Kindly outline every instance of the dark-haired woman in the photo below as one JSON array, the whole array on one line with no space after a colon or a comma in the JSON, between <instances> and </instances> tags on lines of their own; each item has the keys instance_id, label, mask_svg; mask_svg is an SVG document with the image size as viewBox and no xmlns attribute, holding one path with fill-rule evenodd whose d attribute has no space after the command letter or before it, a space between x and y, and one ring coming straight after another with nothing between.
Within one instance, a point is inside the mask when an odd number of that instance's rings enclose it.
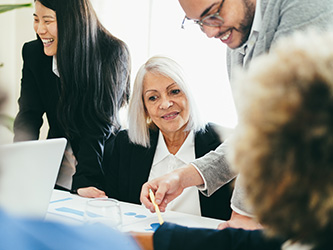
<instances>
[{"instance_id":1,"label":"dark-haired woman","mask_svg":"<svg viewBox=\"0 0 333 250\"><path fill-rule=\"evenodd\" d=\"M38 39L24 44L22 53L24 61L21 84L21 94L19 100L19 112L14 123L15 141L30 140L38 139L41 126L43 122L42 117L45 112L49 125L48 138L66 137L69 142L56 184L63 188L76 191L81 195L92 197L106 196L103 191L103 172L101 166L103 159L104 146L107 140L113 140L115 134L120 128L118 116L118 111L128 100L130 67L129 52L125 43L110 34L100 23L93 9L89 0L35 0L34 27Z\"/></svg>"}]
</instances>

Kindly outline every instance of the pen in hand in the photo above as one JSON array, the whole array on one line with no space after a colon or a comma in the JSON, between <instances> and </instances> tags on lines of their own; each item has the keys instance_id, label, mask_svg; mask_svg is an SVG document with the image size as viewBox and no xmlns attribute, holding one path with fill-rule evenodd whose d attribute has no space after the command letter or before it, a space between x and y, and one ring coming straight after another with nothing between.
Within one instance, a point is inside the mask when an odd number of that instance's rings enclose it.
<instances>
[{"instance_id":1,"label":"pen in hand","mask_svg":"<svg viewBox=\"0 0 333 250\"><path fill-rule=\"evenodd\" d=\"M155 197L154 194L150 188L149 191L149 195L152 202L155 208L156 214L157 214L160 225L162 225L164 222L161 215L159 208L155 201Z\"/></svg>"}]
</instances>

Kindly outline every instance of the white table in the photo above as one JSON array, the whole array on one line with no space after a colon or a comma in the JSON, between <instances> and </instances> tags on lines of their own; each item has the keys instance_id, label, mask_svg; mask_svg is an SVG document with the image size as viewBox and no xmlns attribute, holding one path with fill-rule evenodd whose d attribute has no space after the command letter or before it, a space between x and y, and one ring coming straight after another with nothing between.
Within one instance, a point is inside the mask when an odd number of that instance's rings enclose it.
<instances>
[{"instance_id":1,"label":"white table","mask_svg":"<svg viewBox=\"0 0 333 250\"><path fill-rule=\"evenodd\" d=\"M86 202L91 199L81 197L70 193L58 190L54 190L51 199L47 214L45 220L59 221L70 224L80 224L84 223L84 210ZM143 232L154 231L154 227L151 227L159 222L156 214L149 211L144 206L130 203L120 202L123 225L121 230L125 232L132 231ZM162 214L164 221L168 222L177 223L177 224L191 227L212 228L217 228L218 224L223 221L215 219L171 211L167 211Z\"/></svg>"}]
</instances>

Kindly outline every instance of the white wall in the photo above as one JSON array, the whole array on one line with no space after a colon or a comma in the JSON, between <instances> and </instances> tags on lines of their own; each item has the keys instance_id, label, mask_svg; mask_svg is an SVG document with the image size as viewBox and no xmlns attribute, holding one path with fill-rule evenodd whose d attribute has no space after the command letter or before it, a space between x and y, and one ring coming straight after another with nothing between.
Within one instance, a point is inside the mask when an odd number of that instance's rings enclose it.
<instances>
[{"instance_id":1,"label":"white wall","mask_svg":"<svg viewBox=\"0 0 333 250\"><path fill-rule=\"evenodd\" d=\"M184 13L177 0L168 1L162 0L91 0L103 24L116 36L126 42L130 49L132 60L132 82L138 69L149 57L158 54L170 56L181 64L187 74L190 86L199 107L199 111L207 121L215 122L227 127L234 127L237 121L235 110L230 91L225 62L225 45L216 40L207 38L198 28L194 27L184 30L180 28ZM17 112L17 100L19 93L22 63L21 54L21 49L24 42L34 39L35 35L32 26L34 8L23 8L0 14L0 29L1 33L0 44L0 64L4 62L4 66L0 68L0 87L6 91L9 97L5 112L13 117ZM26 3L34 0L0 0L0 4ZM42 139L47 135L44 127Z\"/></svg>"},{"instance_id":2,"label":"white wall","mask_svg":"<svg viewBox=\"0 0 333 250\"><path fill-rule=\"evenodd\" d=\"M226 46L216 39L209 39L202 33L198 27L189 27L185 30L181 29L181 24L184 17L184 13L177 0L168 1L162 0L129 0L125 1L115 0L93 0L95 8L102 22L112 33L126 42L130 49L132 57L132 79L134 80L135 75L139 67L150 57L157 54L161 54L169 56L181 64L187 75L191 89L199 107L199 111L204 118L208 121L215 122L227 127L234 127L237 122L237 118L231 94L226 68Z\"/></svg>"},{"instance_id":3,"label":"white wall","mask_svg":"<svg viewBox=\"0 0 333 250\"><path fill-rule=\"evenodd\" d=\"M21 54L21 48L24 42L34 39L35 35L32 28L32 18L33 8L22 8L0 14L0 29L1 33L0 44L0 64L3 64L3 67L0 67L0 89L6 92L8 98L6 104L4 113L5 113L13 117L16 115L18 107L17 104L17 99L19 95L22 63ZM0 4L28 3L33 1L30 0L0 0ZM1 131L1 142L12 142L12 134Z\"/></svg>"},{"instance_id":4,"label":"white wall","mask_svg":"<svg viewBox=\"0 0 333 250\"><path fill-rule=\"evenodd\" d=\"M4 63L4 66L0 68L0 86L9 94L8 104L6 108L8 114L15 115L17 110L16 100L19 93L19 84L21 77L21 69L22 65L21 52L21 48L24 42L36 38L32 28L32 18L33 8L22 8L0 14L0 28L1 32L0 47L0 63ZM28 3L32 0L0 0L0 4Z\"/></svg>"}]
</instances>

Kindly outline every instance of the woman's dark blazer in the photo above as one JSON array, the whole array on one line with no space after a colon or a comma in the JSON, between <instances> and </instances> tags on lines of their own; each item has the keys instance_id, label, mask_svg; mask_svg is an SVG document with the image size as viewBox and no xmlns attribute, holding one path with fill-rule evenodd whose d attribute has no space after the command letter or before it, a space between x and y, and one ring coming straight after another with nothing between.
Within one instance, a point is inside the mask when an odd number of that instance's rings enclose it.
<instances>
[{"instance_id":1,"label":"woman's dark blazer","mask_svg":"<svg viewBox=\"0 0 333 250\"><path fill-rule=\"evenodd\" d=\"M157 144L159 131L150 130L150 137L151 147L147 148L136 144L130 143L127 131L123 130L117 134L114 145L106 145L105 160L103 164L106 177L106 194L110 197L123 201L140 204L140 194L142 185L148 180ZM230 218L231 213L230 202L232 191L231 182L221 188L208 198L199 192L202 217L203 216L211 217L225 220ZM210 151L215 149L221 142L217 133L215 132L213 124L208 124L204 131L195 133L195 157L198 158L203 156ZM111 146L114 146L113 151Z\"/></svg>"},{"instance_id":2,"label":"woman's dark blazer","mask_svg":"<svg viewBox=\"0 0 333 250\"><path fill-rule=\"evenodd\" d=\"M104 178L101 165L103 156L105 142L109 137L112 141L115 136L110 137L111 132L107 133L98 128L94 131L82 131L81 137L68 138L64 130L60 126L57 114L57 109L60 92L60 83L59 78L52 72L52 57L45 55L43 49L43 43L38 39L24 44L22 54L24 63L22 72L21 89L20 97L18 101L19 105L19 110L14 123L14 132L15 134L14 141L37 140L39 137L40 129L43 122L42 116L45 112L49 125L48 138L54 138L65 137L71 144L75 156L78 162L76 169L76 173L73 178L73 188L92 186L102 188ZM109 126L106 123L105 127Z\"/></svg>"},{"instance_id":3,"label":"woman's dark blazer","mask_svg":"<svg viewBox=\"0 0 333 250\"><path fill-rule=\"evenodd\" d=\"M248 230L233 228L227 228L223 230L200 228L190 228L166 222L155 231L153 238L154 250L215 250L219 249L232 250L280 250L285 240L280 237L276 237L268 238L266 234L261 230ZM330 248L319 248L322 249L332 249Z\"/></svg>"}]
</instances>

